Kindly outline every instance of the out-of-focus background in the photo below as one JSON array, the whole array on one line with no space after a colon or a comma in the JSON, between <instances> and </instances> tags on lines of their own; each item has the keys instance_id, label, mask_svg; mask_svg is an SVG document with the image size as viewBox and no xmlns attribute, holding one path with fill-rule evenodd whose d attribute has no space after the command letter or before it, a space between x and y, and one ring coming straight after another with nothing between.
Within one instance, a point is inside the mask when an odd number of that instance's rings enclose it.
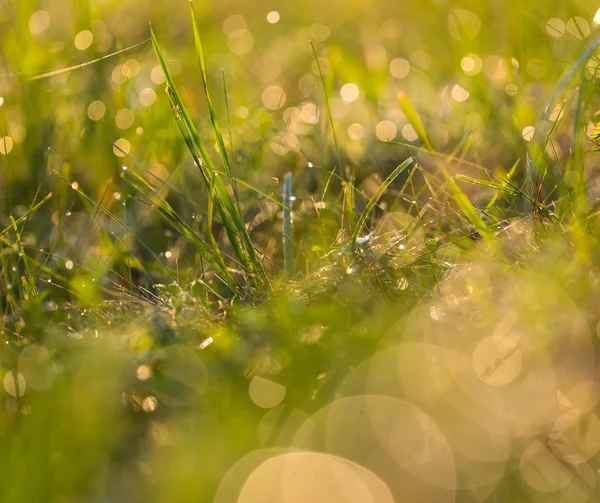
<instances>
[{"instance_id":1,"label":"out-of-focus background","mask_svg":"<svg viewBox=\"0 0 600 503\"><path fill-rule=\"evenodd\" d=\"M227 234L228 228L180 135L182 110L169 101L164 75L150 40L150 23L182 99L211 157L219 158L195 47L188 0L0 0L0 297L2 341L0 353L0 500L10 502L94 503L127 501L244 503L264 501L502 503L509 501L583 503L597 498L600 439L597 374L598 226L593 186L600 166L593 148L600 112L597 50L580 60L599 34L600 5L588 0L464 0L194 1L206 65L207 84L236 184L227 183L270 282L263 290L254 287ZM445 176L454 174L483 222L500 235L482 242ZM436 151L428 153L417 123L397 97L407 95ZM351 222L380 190L371 212L350 244ZM293 260L284 257L284 219L293 227ZM383 181L410 155L418 161L385 185ZM291 173L290 208L281 207L284 174ZM205 245L224 252L208 266L201 251ZM232 279L229 286L214 269L221 259ZM560 82L568 68L576 68L571 80Z\"/></svg>"}]
</instances>

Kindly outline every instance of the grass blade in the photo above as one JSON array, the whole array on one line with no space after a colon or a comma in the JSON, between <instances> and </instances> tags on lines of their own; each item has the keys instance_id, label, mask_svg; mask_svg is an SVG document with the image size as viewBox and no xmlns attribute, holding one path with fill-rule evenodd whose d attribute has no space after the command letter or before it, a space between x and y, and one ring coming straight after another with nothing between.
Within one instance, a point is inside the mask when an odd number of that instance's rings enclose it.
<instances>
[{"instance_id":1,"label":"grass blade","mask_svg":"<svg viewBox=\"0 0 600 503\"><path fill-rule=\"evenodd\" d=\"M506 176L506 180L502 184L502 188L508 188L510 180L514 174L520 162L519 158L513 165ZM499 189L494 195L488 203L484 211L487 212L491 209L497 200L501 193Z\"/></svg>"},{"instance_id":2,"label":"grass blade","mask_svg":"<svg viewBox=\"0 0 600 503\"><path fill-rule=\"evenodd\" d=\"M151 28L151 39L157 58L165 76L167 93L171 104L178 128L189 150L201 173L209 193L214 189L215 199L215 205L224 226L235 256L243 267L253 276L252 280L256 287L262 288L268 285L268 279L263 266L254 248L247 230L239 208L230 195L219 173L216 169L200 136L191 118L180 97L168 67L154 31ZM227 176L232 180L226 154L223 149Z\"/></svg>"},{"instance_id":3,"label":"grass blade","mask_svg":"<svg viewBox=\"0 0 600 503\"><path fill-rule=\"evenodd\" d=\"M456 182L454 178L448 171L444 165L438 161L433 154L434 160L438 168L446 179L450 187L450 190L459 208L482 237L491 237L493 234L490 230L469 199ZM430 153L435 154L435 150L428 136L421 120L408 97L405 93L401 93L398 98L400 106L407 119L414 129L416 133Z\"/></svg>"},{"instance_id":4,"label":"grass blade","mask_svg":"<svg viewBox=\"0 0 600 503\"><path fill-rule=\"evenodd\" d=\"M128 47L90 61L75 65L65 68L44 73L34 76L28 78L29 81L34 81L52 77L73 71L99 62L110 58L123 53L130 51L143 45L149 42L150 38L138 43Z\"/></svg>"},{"instance_id":5,"label":"grass blade","mask_svg":"<svg viewBox=\"0 0 600 503\"><path fill-rule=\"evenodd\" d=\"M429 151L433 151L434 149L421 120L408 97L405 93L399 93L398 99L401 109L408 121L412 126L421 141Z\"/></svg>"},{"instance_id":6,"label":"grass blade","mask_svg":"<svg viewBox=\"0 0 600 503\"><path fill-rule=\"evenodd\" d=\"M381 185L376 192L370 199L362 212L354 229L352 236L352 243L354 244L359 236L361 231L364 226L367 219L372 210L392 182L403 172L412 165L416 160L412 157L407 159L394 170Z\"/></svg>"},{"instance_id":7,"label":"grass blade","mask_svg":"<svg viewBox=\"0 0 600 503\"><path fill-rule=\"evenodd\" d=\"M53 194L51 192L46 196L39 202L32 207L31 207L29 211L14 221L17 225L28 220L29 217L50 200ZM4 235L13 229L12 223L0 231L0 237Z\"/></svg>"}]
</instances>

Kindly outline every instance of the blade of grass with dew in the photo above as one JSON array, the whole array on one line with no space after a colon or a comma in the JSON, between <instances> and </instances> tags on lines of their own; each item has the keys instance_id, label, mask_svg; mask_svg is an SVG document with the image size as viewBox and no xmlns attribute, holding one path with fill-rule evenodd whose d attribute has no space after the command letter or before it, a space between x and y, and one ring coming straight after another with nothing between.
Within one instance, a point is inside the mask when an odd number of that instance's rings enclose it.
<instances>
[{"instance_id":1,"label":"blade of grass with dew","mask_svg":"<svg viewBox=\"0 0 600 503\"><path fill-rule=\"evenodd\" d=\"M234 148L232 130L229 102L226 83L225 72L223 68L221 68L221 74L223 90L225 108L226 112L228 129L229 142L231 159L234 160Z\"/></svg>"},{"instance_id":2,"label":"blade of grass with dew","mask_svg":"<svg viewBox=\"0 0 600 503\"><path fill-rule=\"evenodd\" d=\"M202 175L208 190L214 183L216 206L236 257L245 269L252 274L252 281L256 287L261 288L268 286L268 279L265 271L252 244L243 219L213 163L204 144L200 138L199 134L192 121L190 116L181 99L167 66L161 49L155 34L151 28L151 37L153 46L166 80L166 88L178 128L188 148Z\"/></svg>"},{"instance_id":3,"label":"blade of grass with dew","mask_svg":"<svg viewBox=\"0 0 600 503\"><path fill-rule=\"evenodd\" d=\"M469 199L459 186L443 164L435 160L436 164L446 179L450 187L451 192L458 206L473 226L482 237L487 238L492 236L490 230ZM414 108L408 97L405 93L401 93L398 98L400 106L408 121L415 130L416 133L430 153L436 152L435 151L418 114Z\"/></svg>"},{"instance_id":4,"label":"blade of grass with dew","mask_svg":"<svg viewBox=\"0 0 600 503\"><path fill-rule=\"evenodd\" d=\"M204 93L207 103L209 114L219 153L225 172L233 192L233 201L235 204L235 212L243 224L242 214L237 190L223 136L218 123L208 87L208 80L203 48L194 9L193 2L190 0L190 10L195 48L200 70ZM217 180L218 173L213 165L211 183L209 187L208 216L207 225L209 229L208 235L212 245L215 250L219 249L216 241L212 232L212 222ZM245 225L244 223L239 230L242 237L245 242L246 248L250 258L255 265L264 272L262 264L258 259L257 255ZM224 75L222 75L223 79L224 84Z\"/></svg>"},{"instance_id":5,"label":"blade of grass with dew","mask_svg":"<svg viewBox=\"0 0 600 503\"><path fill-rule=\"evenodd\" d=\"M233 197L233 201L237 218L242 224L238 229L245 243L246 252L253 264L254 273L260 273L264 280L268 279L262 263L259 259L243 219L239 198L223 136L218 123L208 88L208 80L203 48L193 5L193 1L190 1L190 9L194 38L194 42L202 79L204 92L206 98L212 125L222 163L232 189Z\"/></svg>"},{"instance_id":6,"label":"blade of grass with dew","mask_svg":"<svg viewBox=\"0 0 600 503\"><path fill-rule=\"evenodd\" d=\"M451 155L436 151L429 151L425 148L415 146L411 144L403 142L391 141L390 143L401 146L413 151L426 152L433 156L439 157L465 165L481 171L491 177L498 179L500 184L504 184L508 187L516 192L522 200L528 202L533 205L535 205L535 198L527 195L525 192L514 185L510 181L510 177L503 178L494 172L476 163ZM540 203L539 206L539 211L548 218L551 216L544 205ZM514 171L518 167L518 161L511 169L514 175ZM489 211L489 204L484 211Z\"/></svg>"},{"instance_id":7,"label":"blade of grass with dew","mask_svg":"<svg viewBox=\"0 0 600 503\"><path fill-rule=\"evenodd\" d=\"M227 152L222 134L220 130L208 88L208 81L203 48L196 19L192 1L190 1L190 8L195 48L200 68L204 93L207 103L210 118L222 163L231 184L235 196L235 200L239 212L239 201L237 195Z\"/></svg>"},{"instance_id":8,"label":"blade of grass with dew","mask_svg":"<svg viewBox=\"0 0 600 503\"><path fill-rule=\"evenodd\" d=\"M485 180L470 177L465 175L458 174L456 177L457 180L468 183L474 185L495 189L495 190L500 192L504 192L513 196L520 196L520 192L509 186Z\"/></svg>"},{"instance_id":9,"label":"blade of grass with dew","mask_svg":"<svg viewBox=\"0 0 600 503\"><path fill-rule=\"evenodd\" d=\"M586 146L588 141L586 132L589 123L583 118L586 105L589 107L597 90L596 86L590 85L596 78L597 74L592 75L592 79L589 83L586 76L586 68L581 68L581 73L578 97L573 127L572 142L572 154L569 161L571 161L567 167L567 171L575 171L578 177L578 182L576 185L577 192L577 197L581 198L584 206L586 197L584 189L585 185L584 165L587 152Z\"/></svg>"},{"instance_id":10,"label":"blade of grass with dew","mask_svg":"<svg viewBox=\"0 0 600 503\"><path fill-rule=\"evenodd\" d=\"M358 221L354 228L352 236L352 244L356 243L361 231L364 226L366 221L372 210L392 182L403 172L411 166L412 166L415 161L414 157L410 157L397 167L386 179L380 186L373 196L369 200L366 206L359 217Z\"/></svg>"},{"instance_id":11,"label":"blade of grass with dew","mask_svg":"<svg viewBox=\"0 0 600 503\"><path fill-rule=\"evenodd\" d=\"M228 197L225 186L222 184L222 192L217 191L217 185L220 180L217 173L209 170L203 159L202 149L205 147L200 143L201 148L198 149L188 126L182 122L182 118L177 116L178 112L182 108L176 103L180 100L173 90L167 86L168 95L176 117L176 123L178 128L195 163L199 168L208 191L209 200L208 201L209 208L216 205L218 211L235 255L245 264L245 258L238 235L230 224L231 220L228 216L220 197L224 193ZM208 225L207 230L209 240L212 244L216 242L212 233L212 227ZM217 246L214 253L221 253Z\"/></svg>"}]
</instances>

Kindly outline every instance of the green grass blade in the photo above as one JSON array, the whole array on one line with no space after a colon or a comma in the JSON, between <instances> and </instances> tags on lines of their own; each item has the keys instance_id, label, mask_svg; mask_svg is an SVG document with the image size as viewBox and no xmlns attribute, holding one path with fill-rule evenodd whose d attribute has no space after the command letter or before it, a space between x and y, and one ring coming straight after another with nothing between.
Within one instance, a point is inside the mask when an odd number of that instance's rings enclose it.
<instances>
[{"instance_id":1,"label":"green grass blade","mask_svg":"<svg viewBox=\"0 0 600 503\"><path fill-rule=\"evenodd\" d=\"M200 68L204 92L207 102L211 123L215 136L219 152L222 162L235 194L235 185L231 171L229 160L224 141L220 128L217 121L215 112L210 95L208 87L208 81L203 48L192 2L190 0L190 10L191 14L195 48Z\"/></svg>"},{"instance_id":2,"label":"green grass blade","mask_svg":"<svg viewBox=\"0 0 600 503\"><path fill-rule=\"evenodd\" d=\"M498 191L505 192L515 196L519 193L510 186L497 183L486 180L477 179L464 175L460 175L456 175L456 179L460 181L475 185L494 189Z\"/></svg>"},{"instance_id":3,"label":"green grass blade","mask_svg":"<svg viewBox=\"0 0 600 503\"><path fill-rule=\"evenodd\" d=\"M410 124L411 124L419 138L424 145L429 151L433 151L434 149L423 124L419 116L408 97L405 93L399 93L398 99L401 109Z\"/></svg>"},{"instance_id":4,"label":"green grass blade","mask_svg":"<svg viewBox=\"0 0 600 503\"><path fill-rule=\"evenodd\" d=\"M31 215L33 214L50 200L53 194L50 192L39 202L32 207L31 207L29 211L17 219L15 220L16 224L22 223L28 220ZM13 229L12 223L0 231L0 237L4 235Z\"/></svg>"},{"instance_id":5,"label":"green grass blade","mask_svg":"<svg viewBox=\"0 0 600 503\"><path fill-rule=\"evenodd\" d=\"M157 58L165 76L167 92L179 130L202 175L210 195L211 188L214 188L215 200L215 205L225 229L235 255L242 266L249 272L253 274L255 286L262 287L268 284L268 279L263 266L254 248L239 208L230 195L223 181L215 167L184 104L180 97L168 67L154 31L151 28L151 39ZM232 179L228 170L227 176ZM224 169L229 169L227 164Z\"/></svg>"},{"instance_id":6,"label":"green grass blade","mask_svg":"<svg viewBox=\"0 0 600 503\"><path fill-rule=\"evenodd\" d=\"M477 231L484 237L491 237L493 234L488 227L467 196L461 189L444 165L438 161L434 155L433 157L438 168L446 179L449 185L452 194L459 208ZM421 120L408 97L405 93L401 93L398 98L400 106L407 119L414 129L416 133L430 153L434 154L435 150L428 136Z\"/></svg>"},{"instance_id":7,"label":"green grass blade","mask_svg":"<svg viewBox=\"0 0 600 503\"><path fill-rule=\"evenodd\" d=\"M509 182L516 170L520 162L519 158L513 165L506 176L506 180L502 183L502 187L509 187ZM488 203L485 208L485 212L488 212L493 206L502 192L497 191Z\"/></svg>"},{"instance_id":8,"label":"green grass blade","mask_svg":"<svg viewBox=\"0 0 600 503\"><path fill-rule=\"evenodd\" d=\"M354 244L359 236L361 231L364 226L367 219L373 209L389 186L401 173L414 164L415 160L412 156L397 167L386 179L381 185L376 192L370 199L362 212L354 229L352 236L352 243Z\"/></svg>"},{"instance_id":9,"label":"green grass blade","mask_svg":"<svg viewBox=\"0 0 600 503\"><path fill-rule=\"evenodd\" d=\"M540 122L547 121L553 110L553 106L562 94L570 82L577 73L588 61L598 47L600 47L600 35L597 35L593 40L589 42L576 60L565 72L561 78L545 108ZM536 133L534 133L534 139L539 129L536 128Z\"/></svg>"},{"instance_id":10,"label":"green grass blade","mask_svg":"<svg viewBox=\"0 0 600 503\"><path fill-rule=\"evenodd\" d=\"M233 192L233 201L235 205L236 226L245 244L246 251L253 264L255 272L260 272L266 280L266 276L262 264L259 260L248 232L244 223L235 181L231 168L223 136L217 120L215 111L213 106L208 87L208 80L203 48L196 18L193 6L193 2L190 1L190 8L195 48L201 72L203 87L209 111L212 126L215 136L221 160Z\"/></svg>"}]
</instances>

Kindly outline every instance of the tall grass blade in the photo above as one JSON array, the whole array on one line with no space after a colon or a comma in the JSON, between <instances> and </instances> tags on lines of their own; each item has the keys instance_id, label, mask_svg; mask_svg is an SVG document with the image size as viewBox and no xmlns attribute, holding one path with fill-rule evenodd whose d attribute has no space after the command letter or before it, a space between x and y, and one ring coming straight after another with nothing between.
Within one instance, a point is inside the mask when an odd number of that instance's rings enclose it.
<instances>
[{"instance_id":1,"label":"tall grass blade","mask_svg":"<svg viewBox=\"0 0 600 503\"><path fill-rule=\"evenodd\" d=\"M154 31L151 28L151 36L153 47L165 77L167 93L171 104L178 128L189 150L201 173L209 192L214 189L215 199L215 205L224 226L235 256L239 262L252 276L252 281L256 287L263 288L268 285L268 279L263 266L254 248L240 211L227 189L225 184L217 171L199 134L177 90ZM228 163L225 167L228 177L232 178ZM226 152L223 158L227 159Z\"/></svg>"},{"instance_id":2,"label":"tall grass blade","mask_svg":"<svg viewBox=\"0 0 600 503\"><path fill-rule=\"evenodd\" d=\"M370 213L389 186L400 174L415 163L415 158L410 157L397 167L386 179L380 186L373 196L369 200L366 206L359 217L358 221L354 228L352 236L352 243L355 244Z\"/></svg>"},{"instance_id":3,"label":"tall grass blade","mask_svg":"<svg viewBox=\"0 0 600 503\"><path fill-rule=\"evenodd\" d=\"M436 159L435 155L433 155L436 165L446 179L458 207L481 236L485 238L490 238L493 234L490 230L469 199L456 182L454 178L448 171L445 166ZM407 119L426 148L431 154L435 154L435 150L428 136L421 120L408 97L405 93L401 93L398 98L400 106Z\"/></svg>"}]
</instances>

